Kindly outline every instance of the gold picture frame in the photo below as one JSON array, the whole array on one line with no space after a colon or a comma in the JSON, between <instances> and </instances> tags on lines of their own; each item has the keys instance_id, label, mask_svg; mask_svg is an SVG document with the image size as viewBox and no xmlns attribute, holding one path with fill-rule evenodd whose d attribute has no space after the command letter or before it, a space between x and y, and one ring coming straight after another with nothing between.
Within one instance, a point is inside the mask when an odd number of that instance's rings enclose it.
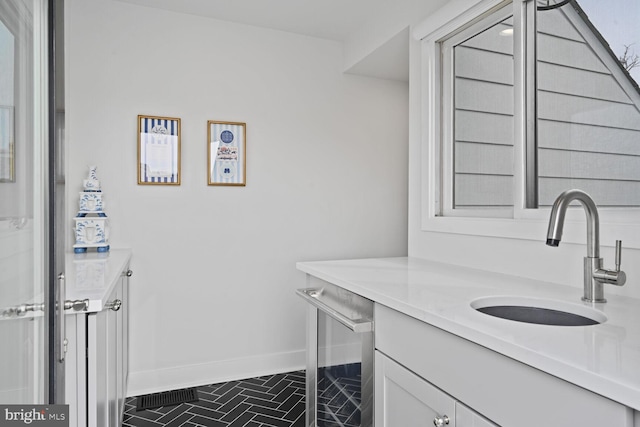
<instances>
[{"instance_id":1,"label":"gold picture frame","mask_svg":"<svg viewBox=\"0 0 640 427\"><path fill-rule=\"evenodd\" d=\"M138 185L180 185L181 171L181 148L180 144L181 118L156 116L138 115Z\"/></svg>"},{"instance_id":2,"label":"gold picture frame","mask_svg":"<svg viewBox=\"0 0 640 427\"><path fill-rule=\"evenodd\" d=\"M211 120L207 122L207 181L209 186L246 186L246 123L217 121Z\"/></svg>"}]
</instances>

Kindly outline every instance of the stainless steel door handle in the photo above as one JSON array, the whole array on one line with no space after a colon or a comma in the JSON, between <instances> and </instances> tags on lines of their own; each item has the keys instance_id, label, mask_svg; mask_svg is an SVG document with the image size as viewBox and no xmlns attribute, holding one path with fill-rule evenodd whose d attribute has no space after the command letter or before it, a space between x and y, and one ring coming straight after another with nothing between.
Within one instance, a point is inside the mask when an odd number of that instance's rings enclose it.
<instances>
[{"instance_id":1,"label":"stainless steel door handle","mask_svg":"<svg viewBox=\"0 0 640 427\"><path fill-rule=\"evenodd\" d=\"M89 299L79 300L65 300L66 294L66 279L64 273L60 273L58 276L58 285L56 298L57 320L58 326L57 330L59 335L56 339L59 344L59 361L64 362L67 349L66 329L65 310L86 311L89 306Z\"/></svg>"},{"instance_id":2,"label":"stainless steel door handle","mask_svg":"<svg viewBox=\"0 0 640 427\"><path fill-rule=\"evenodd\" d=\"M64 299L66 296L66 286L64 273L60 273L58 276L58 291L56 296L57 310L57 315L59 336L57 338L59 345L59 361L64 363L67 347L65 317Z\"/></svg>"},{"instance_id":3,"label":"stainless steel door handle","mask_svg":"<svg viewBox=\"0 0 640 427\"><path fill-rule=\"evenodd\" d=\"M339 312L326 304L317 298L319 292L315 289L299 289L295 292L306 301L342 324L355 333L368 332L373 331L373 321L367 318L361 319L352 319Z\"/></svg>"},{"instance_id":4,"label":"stainless steel door handle","mask_svg":"<svg viewBox=\"0 0 640 427\"><path fill-rule=\"evenodd\" d=\"M20 317L25 315L29 312L44 311L45 304L43 303L38 303L34 304L23 304L19 306L13 308L14 311L16 316Z\"/></svg>"}]
</instances>

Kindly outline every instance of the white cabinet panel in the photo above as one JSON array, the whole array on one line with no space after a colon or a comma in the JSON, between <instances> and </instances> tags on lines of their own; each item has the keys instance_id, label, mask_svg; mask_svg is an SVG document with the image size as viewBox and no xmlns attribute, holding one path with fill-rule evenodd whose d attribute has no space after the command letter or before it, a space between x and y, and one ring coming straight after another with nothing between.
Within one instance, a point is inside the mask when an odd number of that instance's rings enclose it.
<instances>
[{"instance_id":1,"label":"white cabinet panel","mask_svg":"<svg viewBox=\"0 0 640 427\"><path fill-rule=\"evenodd\" d=\"M87 408L89 423L90 426L109 426L111 400L109 378L109 372L112 368L110 365L110 339L109 332L114 330L110 325L110 319L107 312L103 311L87 315L88 340L87 351L88 368L87 373Z\"/></svg>"},{"instance_id":2,"label":"white cabinet panel","mask_svg":"<svg viewBox=\"0 0 640 427\"><path fill-rule=\"evenodd\" d=\"M122 317L119 309L114 311L114 308L107 308L99 312L87 315L88 321L89 340L87 350L88 363L87 384L89 424L101 427L111 426L116 427L120 425L120 394L124 391L120 385L122 373L118 370L122 365ZM122 294L122 283L118 283L109 299L109 303L114 303L121 300Z\"/></svg>"},{"instance_id":3,"label":"white cabinet panel","mask_svg":"<svg viewBox=\"0 0 640 427\"><path fill-rule=\"evenodd\" d=\"M438 417L447 417L449 421L448 427L455 427L455 402L451 397L401 366L376 350L375 359L375 417L376 427L420 427L433 425L433 420Z\"/></svg>"},{"instance_id":4,"label":"white cabinet panel","mask_svg":"<svg viewBox=\"0 0 640 427\"><path fill-rule=\"evenodd\" d=\"M492 351L379 304L375 305L375 340L377 349L462 402L504 427L539 427L552 419L557 426L604 426L629 427L633 425L633 412L625 406Z\"/></svg>"},{"instance_id":5,"label":"white cabinet panel","mask_svg":"<svg viewBox=\"0 0 640 427\"><path fill-rule=\"evenodd\" d=\"M101 311L75 314L67 316L69 347L67 354L68 361L74 361L74 369L67 368L66 377L68 387L66 399L70 406L70 427L117 427L121 425L127 388L129 335L128 330L128 266L119 278Z\"/></svg>"},{"instance_id":6,"label":"white cabinet panel","mask_svg":"<svg viewBox=\"0 0 640 427\"><path fill-rule=\"evenodd\" d=\"M117 319L118 323L117 327L119 335L118 340L118 344L120 348L117 354L117 364L118 368L117 383L118 407L117 406L118 421L121 418L124 411L124 404L126 395L128 376L129 344L129 299L128 297L129 291L127 274L131 271L127 270L122 277L122 281L121 294L118 296L122 303L119 315Z\"/></svg>"},{"instance_id":7,"label":"white cabinet panel","mask_svg":"<svg viewBox=\"0 0 640 427\"><path fill-rule=\"evenodd\" d=\"M498 426L464 405L460 402L456 402L456 421L458 427L498 427Z\"/></svg>"},{"instance_id":8,"label":"white cabinet panel","mask_svg":"<svg viewBox=\"0 0 640 427\"><path fill-rule=\"evenodd\" d=\"M420 377L378 351L375 351L376 372L375 379L375 415L376 427L420 427L436 425L439 418L448 427L499 427L493 423Z\"/></svg>"}]
</instances>

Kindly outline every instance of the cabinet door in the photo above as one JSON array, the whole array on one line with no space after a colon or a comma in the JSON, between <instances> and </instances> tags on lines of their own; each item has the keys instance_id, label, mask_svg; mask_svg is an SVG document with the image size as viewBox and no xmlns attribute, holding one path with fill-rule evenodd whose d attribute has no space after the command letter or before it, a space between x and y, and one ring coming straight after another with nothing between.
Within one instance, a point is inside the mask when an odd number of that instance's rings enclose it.
<instances>
[{"instance_id":1,"label":"cabinet door","mask_svg":"<svg viewBox=\"0 0 640 427\"><path fill-rule=\"evenodd\" d=\"M87 315L87 334L88 338L87 355L87 408L89 423L89 427L116 427L120 425L119 385L119 369L122 359L120 355L122 350L121 338L122 334L122 324L120 312L110 308L106 308L99 312ZM109 304L120 299L122 292L122 285L117 285L109 298Z\"/></svg>"},{"instance_id":2,"label":"cabinet door","mask_svg":"<svg viewBox=\"0 0 640 427\"><path fill-rule=\"evenodd\" d=\"M87 370L87 408L90 427L94 426L98 427L116 425L113 421L117 409L115 369L116 371L117 334L116 317L115 313L108 309L96 313L92 313L87 316L88 327Z\"/></svg>"},{"instance_id":3,"label":"cabinet door","mask_svg":"<svg viewBox=\"0 0 640 427\"><path fill-rule=\"evenodd\" d=\"M107 350L108 356L107 360L108 390L109 420L107 425L115 427L119 426L118 407L118 392L117 388L118 368L117 360L120 348L118 325L119 314L111 309L106 311L108 324L107 339L108 345Z\"/></svg>"},{"instance_id":4,"label":"cabinet door","mask_svg":"<svg viewBox=\"0 0 640 427\"><path fill-rule=\"evenodd\" d=\"M376 427L425 427L434 425L434 419L440 418L444 420L448 419L448 427L456 427L455 412L455 402L451 397L376 350L375 359L375 421Z\"/></svg>"},{"instance_id":5,"label":"cabinet door","mask_svg":"<svg viewBox=\"0 0 640 427\"><path fill-rule=\"evenodd\" d=\"M65 398L66 402L69 406L69 427L76 427L84 425L87 418L87 387L86 383L87 359L86 355L87 347L86 335L87 319L87 313L66 313L66 335L68 342L67 351L65 359L67 366L65 370Z\"/></svg>"},{"instance_id":6,"label":"cabinet door","mask_svg":"<svg viewBox=\"0 0 640 427\"><path fill-rule=\"evenodd\" d=\"M459 402L456 402L456 425L459 427L498 427L497 425L491 422L474 411Z\"/></svg>"},{"instance_id":7,"label":"cabinet door","mask_svg":"<svg viewBox=\"0 0 640 427\"><path fill-rule=\"evenodd\" d=\"M117 330L119 335L118 340L119 350L117 356L117 381L118 408L117 412L119 422L123 414L127 387L128 374L129 342L128 326L129 316L128 284L129 280L127 274L128 268L126 268L121 276L119 292L117 297L121 302L117 317Z\"/></svg>"}]
</instances>

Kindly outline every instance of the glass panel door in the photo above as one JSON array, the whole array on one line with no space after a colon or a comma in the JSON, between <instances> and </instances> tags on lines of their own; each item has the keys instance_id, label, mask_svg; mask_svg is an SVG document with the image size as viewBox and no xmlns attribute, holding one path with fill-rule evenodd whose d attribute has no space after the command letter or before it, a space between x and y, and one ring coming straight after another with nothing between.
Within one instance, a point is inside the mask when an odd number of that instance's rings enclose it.
<instances>
[{"instance_id":1,"label":"glass panel door","mask_svg":"<svg viewBox=\"0 0 640 427\"><path fill-rule=\"evenodd\" d=\"M3 0L0 5L0 404L44 404L48 398L48 325L46 313L48 269L47 234L48 169L47 126L48 109L47 94L47 6L45 0Z\"/></svg>"},{"instance_id":2,"label":"glass panel door","mask_svg":"<svg viewBox=\"0 0 640 427\"><path fill-rule=\"evenodd\" d=\"M361 369L363 346L363 334L356 334L323 312L318 312L318 342L317 405L318 427L361 427Z\"/></svg>"}]
</instances>

